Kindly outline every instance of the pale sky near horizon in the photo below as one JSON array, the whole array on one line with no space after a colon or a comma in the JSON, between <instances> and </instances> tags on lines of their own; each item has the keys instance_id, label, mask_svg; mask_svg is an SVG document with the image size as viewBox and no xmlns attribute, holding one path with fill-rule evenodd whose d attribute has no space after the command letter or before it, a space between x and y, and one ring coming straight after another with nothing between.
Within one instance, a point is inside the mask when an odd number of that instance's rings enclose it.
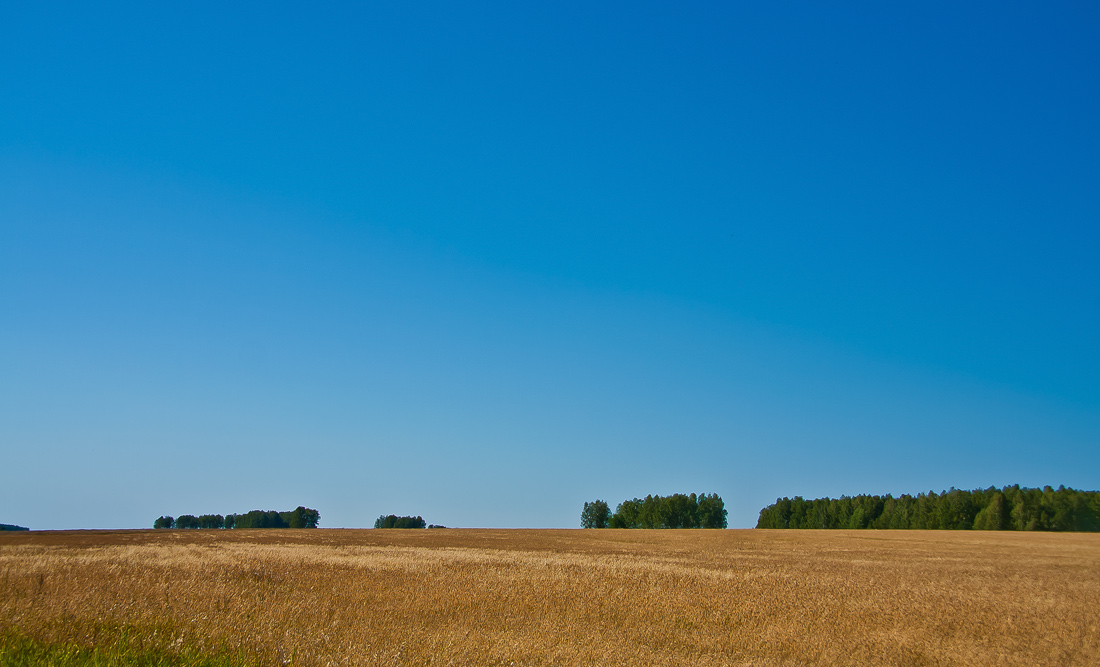
<instances>
[{"instance_id":1,"label":"pale sky near horizon","mask_svg":"<svg viewBox=\"0 0 1100 667\"><path fill-rule=\"evenodd\" d=\"M111 6L13 3L0 8L0 458L0 521L40 529L149 527L157 516L314 507L324 527L369 527L379 514L419 514L431 523L467 527L576 527L584 500L714 491L725 499L731 527L753 527L759 510L779 497L901 493L1012 484L1100 489L1100 13L1092 3L1008 3L747 7L716 3L403 4Z\"/></svg>"}]
</instances>

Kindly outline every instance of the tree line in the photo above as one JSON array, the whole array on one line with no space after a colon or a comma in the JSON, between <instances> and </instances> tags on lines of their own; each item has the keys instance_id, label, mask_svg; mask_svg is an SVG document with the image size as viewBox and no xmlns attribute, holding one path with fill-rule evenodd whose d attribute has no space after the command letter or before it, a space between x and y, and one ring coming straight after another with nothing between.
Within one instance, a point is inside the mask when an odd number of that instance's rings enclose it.
<instances>
[{"instance_id":1,"label":"tree line","mask_svg":"<svg viewBox=\"0 0 1100 667\"><path fill-rule=\"evenodd\" d=\"M969 491L953 489L938 494L932 491L914 496L905 494L898 497L873 495L805 500L800 497L780 499L760 511L757 528L858 529L937 529L941 530L1100 531L1100 492L1048 486L1039 489L1014 486Z\"/></svg>"},{"instance_id":2,"label":"tree line","mask_svg":"<svg viewBox=\"0 0 1100 667\"><path fill-rule=\"evenodd\" d=\"M392 515L382 515L374 522L374 529L402 528L405 529L423 529L427 527L425 520L421 517L404 516L400 517ZM433 528L442 528L443 526L433 526Z\"/></svg>"},{"instance_id":3,"label":"tree line","mask_svg":"<svg viewBox=\"0 0 1100 667\"><path fill-rule=\"evenodd\" d=\"M28 531L29 528L21 526L9 524L0 524L0 531Z\"/></svg>"},{"instance_id":4,"label":"tree line","mask_svg":"<svg viewBox=\"0 0 1100 667\"><path fill-rule=\"evenodd\" d=\"M176 517L166 515L157 518L152 526L156 529L230 529L253 528L316 528L321 517L317 510L299 506L294 510L286 512L254 510L244 514L230 514L223 516L219 514L191 515L183 515Z\"/></svg>"},{"instance_id":5,"label":"tree line","mask_svg":"<svg viewBox=\"0 0 1100 667\"><path fill-rule=\"evenodd\" d=\"M613 514L605 501L599 500L584 503L581 515L582 528L627 528L656 529L699 528L722 529L727 528L727 511L724 507L724 501L716 494L691 494L674 494L669 496L647 495L644 499L636 498L620 503Z\"/></svg>"}]
</instances>

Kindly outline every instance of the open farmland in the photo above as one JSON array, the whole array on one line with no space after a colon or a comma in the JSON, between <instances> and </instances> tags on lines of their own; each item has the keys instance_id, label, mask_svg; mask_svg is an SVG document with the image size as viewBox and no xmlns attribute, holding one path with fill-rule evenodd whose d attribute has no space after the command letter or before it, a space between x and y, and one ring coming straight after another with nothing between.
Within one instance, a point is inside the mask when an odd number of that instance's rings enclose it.
<instances>
[{"instance_id":1,"label":"open farmland","mask_svg":"<svg viewBox=\"0 0 1100 667\"><path fill-rule=\"evenodd\" d=\"M174 651L235 652L254 664L383 665L1073 665L1100 664L1100 535L923 531L363 530L245 530L237 531L95 531L0 534L0 632L57 644L102 644L121 641Z\"/></svg>"}]
</instances>

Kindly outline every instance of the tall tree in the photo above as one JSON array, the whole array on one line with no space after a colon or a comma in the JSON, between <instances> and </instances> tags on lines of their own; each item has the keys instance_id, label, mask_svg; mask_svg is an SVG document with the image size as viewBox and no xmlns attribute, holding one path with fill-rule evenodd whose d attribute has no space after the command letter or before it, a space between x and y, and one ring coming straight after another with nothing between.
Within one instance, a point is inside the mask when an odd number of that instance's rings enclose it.
<instances>
[{"instance_id":1,"label":"tall tree","mask_svg":"<svg viewBox=\"0 0 1100 667\"><path fill-rule=\"evenodd\" d=\"M727 528L727 511L724 506L724 502L720 496L715 493L710 495L703 493L698 496L698 500L697 515L700 528L709 529L723 529Z\"/></svg>"},{"instance_id":2,"label":"tall tree","mask_svg":"<svg viewBox=\"0 0 1100 667\"><path fill-rule=\"evenodd\" d=\"M583 528L607 528L609 524L611 516L611 512L607 503L602 500L596 500L592 502L585 502L583 508L581 515L581 524Z\"/></svg>"}]
</instances>

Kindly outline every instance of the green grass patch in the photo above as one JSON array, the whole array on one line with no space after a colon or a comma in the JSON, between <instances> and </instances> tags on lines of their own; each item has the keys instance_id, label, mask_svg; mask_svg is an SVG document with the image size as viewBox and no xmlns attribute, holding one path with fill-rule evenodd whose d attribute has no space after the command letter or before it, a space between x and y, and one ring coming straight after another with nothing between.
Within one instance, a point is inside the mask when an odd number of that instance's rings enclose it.
<instances>
[{"instance_id":1,"label":"green grass patch","mask_svg":"<svg viewBox=\"0 0 1100 667\"><path fill-rule=\"evenodd\" d=\"M242 667L252 664L241 651L235 652L225 649L212 653L199 651L184 647L176 649L158 645L146 646L134 642L124 632L105 645L85 646L70 642L47 642L22 634L14 629L0 633L0 667Z\"/></svg>"}]
</instances>

